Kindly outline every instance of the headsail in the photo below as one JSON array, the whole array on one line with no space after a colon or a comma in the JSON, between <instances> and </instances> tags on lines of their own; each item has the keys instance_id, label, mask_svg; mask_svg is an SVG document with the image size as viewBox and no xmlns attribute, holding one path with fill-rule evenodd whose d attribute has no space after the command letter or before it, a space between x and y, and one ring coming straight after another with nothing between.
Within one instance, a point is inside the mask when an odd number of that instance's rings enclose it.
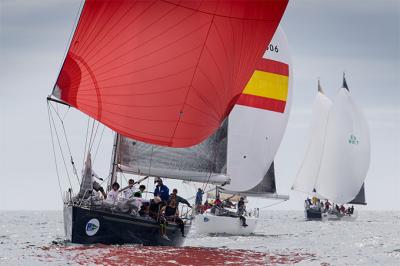
<instances>
[{"instance_id":1,"label":"headsail","mask_svg":"<svg viewBox=\"0 0 400 266\"><path fill-rule=\"evenodd\" d=\"M53 95L101 122L120 134L143 142L172 147L188 147L198 144L216 131L229 113L252 74L258 61L272 37L287 5L288 0L248 1L224 1L214 0L192 1L138 1L130 0L102 1L86 0L65 60L53 91Z\"/></svg>"},{"instance_id":2,"label":"headsail","mask_svg":"<svg viewBox=\"0 0 400 266\"><path fill-rule=\"evenodd\" d=\"M146 175L157 177L163 177L191 181L216 184L223 184L230 181L226 174L227 126L227 121L225 121L219 130L200 144L187 148L175 148L156 145L133 140L126 137L120 136L117 143L117 156L116 161L118 166L116 171L121 171L126 173Z\"/></svg>"},{"instance_id":3,"label":"headsail","mask_svg":"<svg viewBox=\"0 0 400 266\"><path fill-rule=\"evenodd\" d=\"M292 93L291 86L291 75L292 71L290 54L286 37L282 29L278 27L273 39L269 45L263 56L257 64L256 69L253 74L243 93L229 116L228 145L228 174L231 178L231 183L225 188L234 191L245 191L254 187L262 181L273 161L278 148L281 142L287 123L290 110Z\"/></svg>"},{"instance_id":4,"label":"headsail","mask_svg":"<svg viewBox=\"0 0 400 266\"><path fill-rule=\"evenodd\" d=\"M295 181L292 187L292 189L307 193L315 193L315 187L319 174L320 166L323 154L324 145L329 113L333 102L324 94L323 94L320 82L318 82L318 92L313 104L309 143L304 160L299 170Z\"/></svg>"}]
</instances>

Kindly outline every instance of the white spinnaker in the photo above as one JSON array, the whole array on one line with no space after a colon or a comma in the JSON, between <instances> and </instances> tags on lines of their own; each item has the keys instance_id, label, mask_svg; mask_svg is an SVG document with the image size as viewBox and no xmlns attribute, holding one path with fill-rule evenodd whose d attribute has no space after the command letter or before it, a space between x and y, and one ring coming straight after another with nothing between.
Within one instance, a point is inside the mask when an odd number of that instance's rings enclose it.
<instances>
[{"instance_id":1,"label":"white spinnaker","mask_svg":"<svg viewBox=\"0 0 400 266\"><path fill-rule=\"evenodd\" d=\"M274 47L278 47L278 52L268 50L264 53L263 58L269 59L288 64L289 68L289 75L288 94L284 113L275 112L267 110L249 107L236 104L229 116L228 131L227 175L232 179L229 185L223 187L232 191L244 191L252 188L261 182L269 168L280 145L284 132L286 128L291 105L292 93L292 67L288 44L286 36L282 29L279 26L270 44Z\"/></svg>"},{"instance_id":2,"label":"white spinnaker","mask_svg":"<svg viewBox=\"0 0 400 266\"><path fill-rule=\"evenodd\" d=\"M323 153L325 138L327 129L327 125L329 113L332 106L332 102L326 95L319 91L314 101L312 112L312 116L310 130L310 139L304 160L297 174L297 176L292 188L298 191L311 194L315 187L319 175L321 160Z\"/></svg>"},{"instance_id":3,"label":"white spinnaker","mask_svg":"<svg viewBox=\"0 0 400 266\"><path fill-rule=\"evenodd\" d=\"M327 130L319 175L316 185L316 189L317 193L339 204L343 204L353 200L358 193L366 177L368 171L370 160L370 139L368 126L365 118L350 96L350 92L346 88L341 88L330 110L328 119Z\"/></svg>"}]
</instances>

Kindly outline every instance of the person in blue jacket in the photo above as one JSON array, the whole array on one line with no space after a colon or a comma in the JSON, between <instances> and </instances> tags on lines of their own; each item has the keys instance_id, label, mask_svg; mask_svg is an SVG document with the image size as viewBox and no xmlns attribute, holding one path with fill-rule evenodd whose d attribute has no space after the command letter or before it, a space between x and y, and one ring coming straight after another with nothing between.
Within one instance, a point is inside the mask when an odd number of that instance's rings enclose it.
<instances>
[{"instance_id":1,"label":"person in blue jacket","mask_svg":"<svg viewBox=\"0 0 400 266\"><path fill-rule=\"evenodd\" d=\"M165 185L163 183L160 177L156 180L157 184L157 185L154 191L154 196L158 196L160 197L162 201L168 201L169 197L169 188Z\"/></svg>"}]
</instances>

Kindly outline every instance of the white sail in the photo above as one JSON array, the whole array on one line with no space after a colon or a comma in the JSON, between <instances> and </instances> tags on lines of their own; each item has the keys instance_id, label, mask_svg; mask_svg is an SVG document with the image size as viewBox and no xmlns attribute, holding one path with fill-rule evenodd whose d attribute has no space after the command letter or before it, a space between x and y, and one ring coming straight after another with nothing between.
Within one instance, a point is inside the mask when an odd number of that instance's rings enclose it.
<instances>
[{"instance_id":1,"label":"white sail","mask_svg":"<svg viewBox=\"0 0 400 266\"><path fill-rule=\"evenodd\" d=\"M317 193L335 202L343 204L353 200L360 190L366 177L370 161L370 141L368 125L363 115L351 98L350 93L347 88L341 88L337 97L329 113L324 149L318 179L315 188Z\"/></svg>"},{"instance_id":2,"label":"white sail","mask_svg":"<svg viewBox=\"0 0 400 266\"><path fill-rule=\"evenodd\" d=\"M299 191L310 194L314 191L317 180L319 176L321 160L323 152L329 113L333 102L325 95L319 87L319 90L313 104L312 119L310 130L310 138L309 143L304 160L298 172L296 179L292 188Z\"/></svg>"},{"instance_id":3,"label":"white sail","mask_svg":"<svg viewBox=\"0 0 400 266\"><path fill-rule=\"evenodd\" d=\"M271 108L269 109L261 105L257 105L257 99L249 104L241 104L241 97L239 100L229 116L228 133L228 145L227 172L231 179L230 185L223 186L228 190L235 191L244 191L252 188L261 182L270 167L282 139L287 123L290 109L292 94L292 70L290 56L286 37L282 29L278 28L267 50L263 56L264 62L269 63L275 67L271 72L267 72L267 78L256 80L259 91L250 91L251 97L255 95L267 96L264 98L260 97L261 101L270 99L275 100L277 104L284 104L284 109L279 110ZM284 73L276 74L281 66L287 70L286 74ZM253 77L259 74L256 70L248 84L251 84ZM246 93L247 86L242 95Z\"/></svg>"}]
</instances>

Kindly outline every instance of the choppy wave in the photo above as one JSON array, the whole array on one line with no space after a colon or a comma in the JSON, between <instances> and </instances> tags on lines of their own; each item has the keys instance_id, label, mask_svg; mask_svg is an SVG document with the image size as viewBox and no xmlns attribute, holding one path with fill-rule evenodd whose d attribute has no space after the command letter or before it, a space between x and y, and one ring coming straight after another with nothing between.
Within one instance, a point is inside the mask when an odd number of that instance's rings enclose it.
<instances>
[{"instance_id":1,"label":"choppy wave","mask_svg":"<svg viewBox=\"0 0 400 266\"><path fill-rule=\"evenodd\" d=\"M302 212L294 211L267 211L262 214L255 234L250 236L215 236L197 235L195 226L189 234L183 247L179 248L165 247L145 247L138 245L107 246L103 245L80 245L65 243L63 239L63 225L61 212L0 212L0 265L40 265L44 264L61 265L93 265L97 264L108 265L294 265L400 265L400 212L360 212L358 220L351 222L338 221L326 222L307 222L302 219Z\"/></svg>"}]
</instances>

